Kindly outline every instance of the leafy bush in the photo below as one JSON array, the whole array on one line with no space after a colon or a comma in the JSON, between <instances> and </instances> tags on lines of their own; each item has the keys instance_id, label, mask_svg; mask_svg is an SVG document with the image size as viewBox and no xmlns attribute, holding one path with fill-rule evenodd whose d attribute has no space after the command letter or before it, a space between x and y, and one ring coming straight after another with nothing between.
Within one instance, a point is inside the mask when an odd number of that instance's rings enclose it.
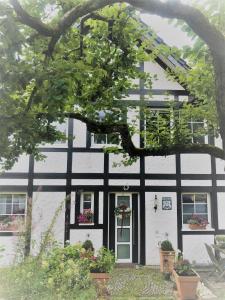
<instances>
[{"instance_id":1,"label":"leafy bush","mask_svg":"<svg viewBox=\"0 0 225 300\"><path fill-rule=\"evenodd\" d=\"M57 246L50 251L48 251L37 257L30 257L21 263L11 267L5 268L0 270L0 298L8 299L35 300L43 299L48 300L57 300L72 299L89 300L96 299L96 292L90 280L90 271L97 272L109 272L112 270L115 263L115 258L112 252L104 247L99 250L97 257L93 257L93 252L88 249L92 245L91 241L86 241L85 245L88 246L86 251L81 244L71 245L64 248Z\"/></svg>"},{"instance_id":2,"label":"leafy bush","mask_svg":"<svg viewBox=\"0 0 225 300\"><path fill-rule=\"evenodd\" d=\"M46 275L47 286L50 288L60 289L60 293L64 294L69 290L76 288L81 289L86 288L90 286L90 281L89 272L90 274L88 259L80 259L80 255L84 250L79 243L78 245L74 245L68 246L64 248L57 248L52 251L47 257L43 257L42 264L42 268L44 268Z\"/></svg>"},{"instance_id":3,"label":"leafy bush","mask_svg":"<svg viewBox=\"0 0 225 300\"><path fill-rule=\"evenodd\" d=\"M188 260L184 260L182 259L177 262L176 263L174 267L175 270L179 276L196 276L196 274L192 269L192 267L189 261Z\"/></svg>"},{"instance_id":4,"label":"leafy bush","mask_svg":"<svg viewBox=\"0 0 225 300\"><path fill-rule=\"evenodd\" d=\"M2 269L0 273L0 297L7 299L39 300L40 299L61 299L85 299L90 300L96 298L96 293L94 288L91 284L90 277L90 264L89 259L85 258L80 259L80 257L85 250L80 244L61 248L57 247L40 258L31 257L22 263L12 267Z\"/></svg>"},{"instance_id":5,"label":"leafy bush","mask_svg":"<svg viewBox=\"0 0 225 300\"><path fill-rule=\"evenodd\" d=\"M172 244L169 240L164 240L161 244L161 250L164 251L174 251Z\"/></svg>"},{"instance_id":6,"label":"leafy bush","mask_svg":"<svg viewBox=\"0 0 225 300\"><path fill-rule=\"evenodd\" d=\"M92 261L90 267L90 271L94 273L108 273L112 271L114 267L115 263L115 257L112 251L111 251L104 247L102 247L98 252L97 257L92 257Z\"/></svg>"}]
</instances>

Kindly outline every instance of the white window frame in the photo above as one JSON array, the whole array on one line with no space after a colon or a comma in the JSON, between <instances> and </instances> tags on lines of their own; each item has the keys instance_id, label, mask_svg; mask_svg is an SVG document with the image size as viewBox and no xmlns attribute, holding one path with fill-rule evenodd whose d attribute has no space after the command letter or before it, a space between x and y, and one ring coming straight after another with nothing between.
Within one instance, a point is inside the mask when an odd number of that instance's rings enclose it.
<instances>
[{"instance_id":1,"label":"white window frame","mask_svg":"<svg viewBox=\"0 0 225 300\"><path fill-rule=\"evenodd\" d=\"M26 193L18 192L14 193L6 192L1 192L0 195L11 195L12 197L12 201L11 214L1 214L0 212L0 217L3 216L23 216L24 218L24 223L26 222L27 208L27 195ZM25 199L25 209L24 214L13 214L13 196L16 195L23 195ZM4 230L0 230L0 232L15 232L17 231Z\"/></svg>"},{"instance_id":2,"label":"white window frame","mask_svg":"<svg viewBox=\"0 0 225 300\"><path fill-rule=\"evenodd\" d=\"M102 144L95 143L95 133L92 133L91 136L91 145L96 148L101 148L107 146L120 146L120 142L117 144L108 143L107 138L108 138L108 134L104 134L106 137L106 143L102 143ZM119 137L119 133L114 133L117 134L118 134Z\"/></svg>"},{"instance_id":3,"label":"white window frame","mask_svg":"<svg viewBox=\"0 0 225 300\"><path fill-rule=\"evenodd\" d=\"M194 138L193 135L195 132L194 133L194 129L193 125L196 124L203 124L203 127L206 128L206 124L205 120L201 121L195 121L191 118L192 119L188 121L188 125L189 123L191 127L191 132L192 136L191 137L191 141L193 144L197 144L198 143L194 142ZM204 135L204 144L208 144L208 135L206 135L208 134Z\"/></svg>"},{"instance_id":4,"label":"white window frame","mask_svg":"<svg viewBox=\"0 0 225 300\"><path fill-rule=\"evenodd\" d=\"M182 221L182 229L185 230L190 230L188 224L184 224L183 221L183 195L187 195L188 194L190 195L205 194L207 195L207 206L208 222L209 224L207 226L207 230L213 230L212 226L211 225L211 197L210 193L204 192L183 192L181 195L182 212L182 217L181 215Z\"/></svg>"},{"instance_id":5,"label":"white window frame","mask_svg":"<svg viewBox=\"0 0 225 300\"><path fill-rule=\"evenodd\" d=\"M83 192L81 195L80 209L80 213L83 213L84 211L84 195L90 194L91 196L91 209L93 212L94 214L94 193L92 192Z\"/></svg>"}]
</instances>

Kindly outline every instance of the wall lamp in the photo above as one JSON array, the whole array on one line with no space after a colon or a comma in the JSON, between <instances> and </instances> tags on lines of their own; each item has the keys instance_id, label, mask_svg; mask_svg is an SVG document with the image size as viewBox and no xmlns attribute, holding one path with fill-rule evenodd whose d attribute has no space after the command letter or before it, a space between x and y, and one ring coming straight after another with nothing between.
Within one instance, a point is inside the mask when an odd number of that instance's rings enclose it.
<instances>
[{"instance_id":1,"label":"wall lamp","mask_svg":"<svg viewBox=\"0 0 225 300\"><path fill-rule=\"evenodd\" d=\"M158 200L157 195L155 195L154 202L154 207L153 207L155 211L156 212L158 208Z\"/></svg>"}]
</instances>

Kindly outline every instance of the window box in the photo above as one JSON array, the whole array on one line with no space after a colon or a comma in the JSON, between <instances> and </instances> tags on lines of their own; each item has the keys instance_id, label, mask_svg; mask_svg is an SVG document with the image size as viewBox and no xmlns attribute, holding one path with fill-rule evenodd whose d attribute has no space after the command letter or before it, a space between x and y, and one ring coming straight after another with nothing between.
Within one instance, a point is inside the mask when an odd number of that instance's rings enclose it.
<instances>
[{"instance_id":1,"label":"window box","mask_svg":"<svg viewBox=\"0 0 225 300\"><path fill-rule=\"evenodd\" d=\"M190 224L188 225L191 230L206 230L206 223L205 225L197 224Z\"/></svg>"}]
</instances>

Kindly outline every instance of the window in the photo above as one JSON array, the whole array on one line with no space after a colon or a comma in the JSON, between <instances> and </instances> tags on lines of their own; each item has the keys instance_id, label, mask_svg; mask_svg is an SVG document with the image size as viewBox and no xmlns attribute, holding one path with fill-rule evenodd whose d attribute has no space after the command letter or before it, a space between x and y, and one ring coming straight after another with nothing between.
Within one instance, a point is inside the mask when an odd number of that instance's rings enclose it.
<instances>
[{"instance_id":1,"label":"window","mask_svg":"<svg viewBox=\"0 0 225 300\"><path fill-rule=\"evenodd\" d=\"M93 212L94 206L94 197L93 193L87 192L83 193L82 192L81 203L80 212L82 213L86 210L92 210Z\"/></svg>"},{"instance_id":2,"label":"window","mask_svg":"<svg viewBox=\"0 0 225 300\"><path fill-rule=\"evenodd\" d=\"M94 194L89 192L86 192L81 194L81 201L80 210L80 214L78 217L78 223L82 223L81 224L85 223L89 224L94 222Z\"/></svg>"},{"instance_id":3,"label":"window","mask_svg":"<svg viewBox=\"0 0 225 300\"><path fill-rule=\"evenodd\" d=\"M145 135L146 143L146 144L154 142L158 144L169 142L167 141L170 140L171 134L170 113L170 111L166 110L152 110L146 114L146 127L145 125L146 131Z\"/></svg>"},{"instance_id":4,"label":"window","mask_svg":"<svg viewBox=\"0 0 225 300\"><path fill-rule=\"evenodd\" d=\"M112 133L110 134L94 134L92 135L92 139L93 143L92 144L102 145L109 144L119 145L119 134L117 133Z\"/></svg>"},{"instance_id":5,"label":"window","mask_svg":"<svg viewBox=\"0 0 225 300\"><path fill-rule=\"evenodd\" d=\"M192 216L194 214L208 221L209 223L209 195L206 193L184 193L186 194L182 194L182 205L183 217L182 215L183 220L183 224L188 224L188 221Z\"/></svg>"},{"instance_id":6,"label":"window","mask_svg":"<svg viewBox=\"0 0 225 300\"><path fill-rule=\"evenodd\" d=\"M26 194L0 194L0 231L18 231L24 223L25 216L26 210Z\"/></svg>"},{"instance_id":7,"label":"window","mask_svg":"<svg viewBox=\"0 0 225 300\"><path fill-rule=\"evenodd\" d=\"M188 123L188 128L190 129L192 138L191 137L191 142L194 143L204 144L206 143L205 138L206 138L205 133L205 124L203 120L199 119L193 120L195 119L191 119Z\"/></svg>"}]
</instances>

